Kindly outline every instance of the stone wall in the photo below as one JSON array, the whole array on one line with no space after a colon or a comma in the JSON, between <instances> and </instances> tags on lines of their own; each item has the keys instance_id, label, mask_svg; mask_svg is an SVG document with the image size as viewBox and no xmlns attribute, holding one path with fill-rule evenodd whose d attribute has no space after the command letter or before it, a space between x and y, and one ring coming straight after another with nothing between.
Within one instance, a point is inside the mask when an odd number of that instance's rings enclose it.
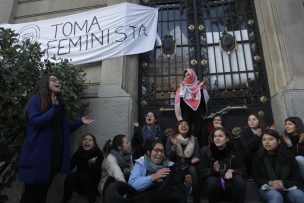
<instances>
[{"instance_id":1,"label":"stone wall","mask_svg":"<svg viewBox=\"0 0 304 203\"><path fill-rule=\"evenodd\" d=\"M303 106L304 92L304 66L303 68L304 60L304 42L300 33L304 33L304 13L303 2L299 0L291 0L287 1L283 0L271 0L267 1L261 0L255 0L256 9L264 54L264 58L267 72L270 91L272 108L275 122L279 131L283 131L285 118L291 116L298 116L304 119L304 110Z\"/></svg>"}]
</instances>

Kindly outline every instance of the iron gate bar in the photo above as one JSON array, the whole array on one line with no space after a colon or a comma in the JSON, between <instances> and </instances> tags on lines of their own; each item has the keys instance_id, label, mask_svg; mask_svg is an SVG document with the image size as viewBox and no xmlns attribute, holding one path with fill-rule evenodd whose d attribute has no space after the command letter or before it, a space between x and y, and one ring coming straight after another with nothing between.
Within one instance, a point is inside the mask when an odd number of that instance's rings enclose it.
<instances>
[{"instance_id":1,"label":"iron gate bar","mask_svg":"<svg viewBox=\"0 0 304 203\"><path fill-rule=\"evenodd\" d=\"M195 40L196 46L195 48L196 52L196 59L198 62L197 67L197 71L198 79L201 80L202 80L202 71L200 66L201 60L201 55L200 40ZM194 24L195 28L194 30L196 39L200 39L200 34L198 29L199 23L198 21L199 19L198 13L196 7L197 9L197 0L193 0L194 12Z\"/></svg>"}]
</instances>

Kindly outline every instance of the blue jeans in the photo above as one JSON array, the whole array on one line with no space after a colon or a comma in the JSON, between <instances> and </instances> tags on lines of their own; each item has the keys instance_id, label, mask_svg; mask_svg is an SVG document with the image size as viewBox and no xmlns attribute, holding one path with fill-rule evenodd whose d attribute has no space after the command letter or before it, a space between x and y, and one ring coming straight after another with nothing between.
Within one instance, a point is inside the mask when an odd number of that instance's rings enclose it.
<instances>
[{"instance_id":1,"label":"blue jeans","mask_svg":"<svg viewBox=\"0 0 304 203\"><path fill-rule=\"evenodd\" d=\"M300 156L296 156L295 158L299 166L300 172L302 179L303 181L304 179L304 156L298 155Z\"/></svg>"},{"instance_id":2,"label":"blue jeans","mask_svg":"<svg viewBox=\"0 0 304 203\"><path fill-rule=\"evenodd\" d=\"M269 203L284 203L284 198L283 194L285 194L285 198L291 203L304 203L304 192L298 189L294 189L289 191L284 192L280 192L275 190L265 190L259 189L259 191L258 191L261 197L262 201L262 202Z\"/></svg>"}]
</instances>

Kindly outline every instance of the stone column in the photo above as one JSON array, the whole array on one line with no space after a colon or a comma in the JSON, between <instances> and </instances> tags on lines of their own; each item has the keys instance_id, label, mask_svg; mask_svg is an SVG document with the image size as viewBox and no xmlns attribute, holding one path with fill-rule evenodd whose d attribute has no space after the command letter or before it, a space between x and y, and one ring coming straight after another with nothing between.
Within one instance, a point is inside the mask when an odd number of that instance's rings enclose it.
<instances>
[{"instance_id":1,"label":"stone column","mask_svg":"<svg viewBox=\"0 0 304 203\"><path fill-rule=\"evenodd\" d=\"M94 99L89 99L90 105L87 113L94 119L96 120L94 125L89 127L83 127L77 135L83 134L87 132L91 132L96 135L99 146L102 147L106 141L108 139L118 134L127 134L130 139L133 131L132 124L135 116L137 116L137 108L138 62L138 58L138 55L118 57L111 59L103 60L100 68L100 72L96 73L96 74L100 75L100 85L98 91L98 98ZM112 0L108 2L108 6L118 3L124 2L125 1ZM74 147L79 143L81 137L77 136Z\"/></svg>"},{"instance_id":2,"label":"stone column","mask_svg":"<svg viewBox=\"0 0 304 203\"><path fill-rule=\"evenodd\" d=\"M272 108L275 122L279 130L284 129L284 121L286 117L293 116L298 116L304 119L304 66L303 68L304 60L304 41L302 35L304 32L304 13L303 2L299 0L291 0L287 1L283 0L271 0L267 1L261 0L255 0L255 3L262 43L270 90Z\"/></svg>"},{"instance_id":3,"label":"stone column","mask_svg":"<svg viewBox=\"0 0 304 203\"><path fill-rule=\"evenodd\" d=\"M18 0L1 0L0 13L0 23L12 23L13 21L16 8L16 5Z\"/></svg>"}]
</instances>

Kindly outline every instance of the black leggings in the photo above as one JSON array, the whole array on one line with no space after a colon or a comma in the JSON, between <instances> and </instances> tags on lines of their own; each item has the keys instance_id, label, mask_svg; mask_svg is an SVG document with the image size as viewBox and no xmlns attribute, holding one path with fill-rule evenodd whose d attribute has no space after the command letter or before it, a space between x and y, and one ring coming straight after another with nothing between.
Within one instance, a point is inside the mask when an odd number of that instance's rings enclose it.
<instances>
[{"instance_id":1,"label":"black leggings","mask_svg":"<svg viewBox=\"0 0 304 203\"><path fill-rule=\"evenodd\" d=\"M225 190L221 189L219 177L209 176L206 180L204 186L205 193L209 202L209 203L218 202L221 200L229 200L235 203L242 203L244 202L245 192L245 180L239 175L234 175L234 177L230 180L226 180L225 185Z\"/></svg>"},{"instance_id":2,"label":"black leggings","mask_svg":"<svg viewBox=\"0 0 304 203\"><path fill-rule=\"evenodd\" d=\"M49 182L45 182L29 184L25 183L24 185L24 189L21 198L20 203L45 203L47 199L47 194L50 186L51 186L54 176L58 173L59 169L60 168L53 168L51 171L51 175L50 180Z\"/></svg>"},{"instance_id":3,"label":"black leggings","mask_svg":"<svg viewBox=\"0 0 304 203\"><path fill-rule=\"evenodd\" d=\"M198 203L200 202L199 185L199 179L197 169L195 166L191 165L187 169L191 176L192 180L192 189L193 203Z\"/></svg>"},{"instance_id":4,"label":"black leggings","mask_svg":"<svg viewBox=\"0 0 304 203\"><path fill-rule=\"evenodd\" d=\"M89 202L92 203L96 201L96 196L98 184L97 186L96 182L88 172L74 172L67 175L64 181L64 193L63 200L66 201L70 200L74 191L80 194L86 195L89 199Z\"/></svg>"}]
</instances>

